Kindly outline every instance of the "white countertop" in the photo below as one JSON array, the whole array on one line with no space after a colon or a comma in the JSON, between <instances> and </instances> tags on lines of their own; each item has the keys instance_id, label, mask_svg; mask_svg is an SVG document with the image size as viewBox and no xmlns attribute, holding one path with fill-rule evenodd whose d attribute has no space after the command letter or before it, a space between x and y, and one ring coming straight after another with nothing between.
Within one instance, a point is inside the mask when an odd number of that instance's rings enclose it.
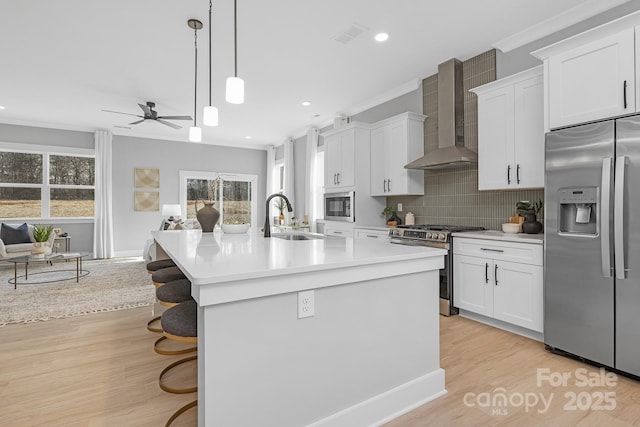
<instances>
[{"instance_id":1,"label":"white countertop","mask_svg":"<svg viewBox=\"0 0 640 427\"><path fill-rule=\"evenodd\" d=\"M446 254L445 250L431 248L390 244L386 242L328 236L324 239L291 241L275 238L265 238L259 233L235 234L225 234L218 230L213 233L204 233L200 230L172 230L151 232L156 241L186 274L194 285L203 285L281 276L297 273L305 273L349 267L398 263L400 261L441 257Z\"/></svg>"},{"instance_id":2,"label":"white countertop","mask_svg":"<svg viewBox=\"0 0 640 427\"><path fill-rule=\"evenodd\" d=\"M463 232L457 232L452 234L453 237L459 237L480 239L505 241L536 244L543 244L544 240L544 234L508 233L492 230L483 230L485 231Z\"/></svg>"}]
</instances>

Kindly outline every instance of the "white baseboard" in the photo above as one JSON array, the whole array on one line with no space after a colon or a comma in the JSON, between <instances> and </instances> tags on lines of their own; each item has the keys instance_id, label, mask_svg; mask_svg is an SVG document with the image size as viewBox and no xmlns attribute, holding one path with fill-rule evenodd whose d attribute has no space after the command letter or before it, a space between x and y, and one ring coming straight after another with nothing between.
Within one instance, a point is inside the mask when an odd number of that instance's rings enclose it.
<instances>
[{"instance_id":1,"label":"white baseboard","mask_svg":"<svg viewBox=\"0 0 640 427\"><path fill-rule=\"evenodd\" d=\"M136 249L138 250L120 251L114 251L114 257L142 257L142 252L144 252L140 249Z\"/></svg>"},{"instance_id":2,"label":"white baseboard","mask_svg":"<svg viewBox=\"0 0 640 427\"><path fill-rule=\"evenodd\" d=\"M445 383L445 370L439 369L394 388L309 425L307 427L326 427L379 426L388 422L428 402L446 394Z\"/></svg>"}]
</instances>

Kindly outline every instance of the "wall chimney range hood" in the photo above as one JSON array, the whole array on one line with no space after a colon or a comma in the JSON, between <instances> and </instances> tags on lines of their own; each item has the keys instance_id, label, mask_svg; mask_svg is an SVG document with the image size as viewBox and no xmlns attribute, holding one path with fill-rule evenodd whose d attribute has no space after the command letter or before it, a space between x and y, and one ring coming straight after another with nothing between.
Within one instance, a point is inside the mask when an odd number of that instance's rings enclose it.
<instances>
[{"instance_id":1,"label":"wall chimney range hood","mask_svg":"<svg viewBox=\"0 0 640 427\"><path fill-rule=\"evenodd\" d=\"M424 156L405 165L405 169L418 169L422 170L452 168L458 166L463 166L477 163L477 154L464 147L464 123L463 114L464 100L463 85L462 62L454 58L442 63L438 67L438 149L427 152Z\"/></svg>"}]
</instances>

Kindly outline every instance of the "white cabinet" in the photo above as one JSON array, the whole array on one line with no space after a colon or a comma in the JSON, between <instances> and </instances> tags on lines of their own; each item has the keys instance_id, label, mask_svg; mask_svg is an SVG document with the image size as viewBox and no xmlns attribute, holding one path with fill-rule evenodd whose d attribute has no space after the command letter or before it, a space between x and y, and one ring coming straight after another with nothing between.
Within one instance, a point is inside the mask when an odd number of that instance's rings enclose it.
<instances>
[{"instance_id":1,"label":"white cabinet","mask_svg":"<svg viewBox=\"0 0 640 427\"><path fill-rule=\"evenodd\" d=\"M419 170L407 170L403 166L424 154L424 123L426 116L414 113L408 112L378 122L372 125L371 136L371 194L375 196L424 195L424 172Z\"/></svg>"},{"instance_id":2,"label":"white cabinet","mask_svg":"<svg viewBox=\"0 0 640 427\"><path fill-rule=\"evenodd\" d=\"M324 234L333 236L342 237L354 237L354 226L352 223L348 224L339 222L331 221L326 221L324 228Z\"/></svg>"},{"instance_id":3,"label":"white cabinet","mask_svg":"<svg viewBox=\"0 0 640 427\"><path fill-rule=\"evenodd\" d=\"M544 108L542 67L539 66L494 82L472 89L478 96L478 190L486 190L540 188L544 187Z\"/></svg>"},{"instance_id":4,"label":"white cabinet","mask_svg":"<svg viewBox=\"0 0 640 427\"><path fill-rule=\"evenodd\" d=\"M630 114L640 111L640 90L636 75L640 58L640 46L636 40L640 37L640 11L628 15L535 51L531 54L544 61L545 78L545 130Z\"/></svg>"},{"instance_id":5,"label":"white cabinet","mask_svg":"<svg viewBox=\"0 0 640 427\"><path fill-rule=\"evenodd\" d=\"M390 240L389 235L388 229L384 228L377 228L356 227L354 230L354 238L359 239L363 239L388 242Z\"/></svg>"},{"instance_id":6,"label":"white cabinet","mask_svg":"<svg viewBox=\"0 0 640 427\"><path fill-rule=\"evenodd\" d=\"M340 132L334 133L325 137L325 189L334 189L346 187L351 187L355 185L355 144L356 132L355 128L351 127Z\"/></svg>"},{"instance_id":7,"label":"white cabinet","mask_svg":"<svg viewBox=\"0 0 640 427\"><path fill-rule=\"evenodd\" d=\"M495 319L538 332L543 332L543 285L542 244L517 243L455 237L454 242L454 305L460 309Z\"/></svg>"}]
</instances>

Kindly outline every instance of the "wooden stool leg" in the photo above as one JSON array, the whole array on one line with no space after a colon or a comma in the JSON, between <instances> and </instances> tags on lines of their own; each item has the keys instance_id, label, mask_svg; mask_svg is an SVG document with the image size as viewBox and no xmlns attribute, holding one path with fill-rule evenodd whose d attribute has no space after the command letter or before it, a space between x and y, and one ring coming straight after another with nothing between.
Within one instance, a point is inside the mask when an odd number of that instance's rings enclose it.
<instances>
[{"instance_id":1,"label":"wooden stool leg","mask_svg":"<svg viewBox=\"0 0 640 427\"><path fill-rule=\"evenodd\" d=\"M159 387L163 390L170 393L179 394L184 394L193 392L197 391L197 385L193 387L182 388L176 388L166 385L163 380L164 375L174 368L185 363L195 360L197 360L197 355L185 358L175 362L167 366L161 373L159 377Z\"/></svg>"},{"instance_id":2,"label":"wooden stool leg","mask_svg":"<svg viewBox=\"0 0 640 427\"><path fill-rule=\"evenodd\" d=\"M169 427L181 414L194 407L197 406L197 400L194 401L189 403L183 406L176 411L174 412L165 425L165 427Z\"/></svg>"}]
</instances>

